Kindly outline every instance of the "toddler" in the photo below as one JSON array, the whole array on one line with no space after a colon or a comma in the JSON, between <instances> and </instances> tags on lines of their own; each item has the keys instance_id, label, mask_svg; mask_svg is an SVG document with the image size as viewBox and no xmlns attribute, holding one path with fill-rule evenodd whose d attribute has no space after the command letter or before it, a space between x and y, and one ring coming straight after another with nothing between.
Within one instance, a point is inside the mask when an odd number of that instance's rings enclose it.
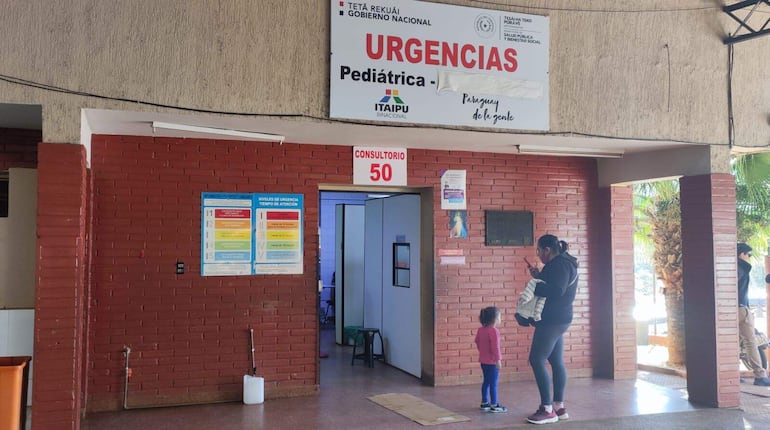
<instances>
[{"instance_id":1,"label":"toddler","mask_svg":"<svg viewBox=\"0 0 770 430\"><path fill-rule=\"evenodd\" d=\"M483 381L481 389L482 395L482 402L480 406L481 410L497 413L502 413L507 412L507 408L498 404L497 393L498 378L501 365L500 336L496 326L501 323L501 315L498 308L491 306L481 310L479 317L480 323L483 325L478 329L475 340L479 354L479 359L483 374Z\"/></svg>"}]
</instances>

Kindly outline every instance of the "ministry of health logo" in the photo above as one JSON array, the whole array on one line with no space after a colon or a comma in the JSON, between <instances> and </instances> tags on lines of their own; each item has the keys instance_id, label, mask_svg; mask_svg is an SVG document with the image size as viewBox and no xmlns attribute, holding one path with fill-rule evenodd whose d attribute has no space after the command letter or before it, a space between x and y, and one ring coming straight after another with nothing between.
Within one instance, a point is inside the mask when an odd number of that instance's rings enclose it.
<instances>
[{"instance_id":1,"label":"ministry of health logo","mask_svg":"<svg viewBox=\"0 0 770 430\"><path fill-rule=\"evenodd\" d=\"M478 35L483 38L489 38L495 34L495 21L490 15L486 14L479 14L474 23L474 28L477 34Z\"/></svg>"}]
</instances>

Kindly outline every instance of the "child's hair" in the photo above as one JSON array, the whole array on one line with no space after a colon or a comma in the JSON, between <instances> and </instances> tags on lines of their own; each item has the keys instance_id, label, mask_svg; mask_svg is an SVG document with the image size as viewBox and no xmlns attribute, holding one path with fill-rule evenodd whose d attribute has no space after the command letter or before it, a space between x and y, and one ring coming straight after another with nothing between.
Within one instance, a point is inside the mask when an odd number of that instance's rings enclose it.
<instances>
[{"instance_id":1,"label":"child's hair","mask_svg":"<svg viewBox=\"0 0 770 430\"><path fill-rule=\"evenodd\" d=\"M485 308L480 311L479 318L480 323L484 326L488 326L494 323L498 316L499 312L498 308L494 306L490 306Z\"/></svg>"}]
</instances>

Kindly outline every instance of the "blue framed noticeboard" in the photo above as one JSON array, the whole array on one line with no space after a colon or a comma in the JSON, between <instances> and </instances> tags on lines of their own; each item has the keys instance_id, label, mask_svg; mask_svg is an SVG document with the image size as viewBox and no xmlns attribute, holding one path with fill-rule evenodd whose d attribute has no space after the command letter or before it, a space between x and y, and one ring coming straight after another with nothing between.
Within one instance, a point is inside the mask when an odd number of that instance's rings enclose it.
<instances>
[{"instance_id":1,"label":"blue framed noticeboard","mask_svg":"<svg viewBox=\"0 0 770 430\"><path fill-rule=\"evenodd\" d=\"M229 276L263 274L303 274L303 194L202 193L201 252L201 276Z\"/></svg>"}]
</instances>

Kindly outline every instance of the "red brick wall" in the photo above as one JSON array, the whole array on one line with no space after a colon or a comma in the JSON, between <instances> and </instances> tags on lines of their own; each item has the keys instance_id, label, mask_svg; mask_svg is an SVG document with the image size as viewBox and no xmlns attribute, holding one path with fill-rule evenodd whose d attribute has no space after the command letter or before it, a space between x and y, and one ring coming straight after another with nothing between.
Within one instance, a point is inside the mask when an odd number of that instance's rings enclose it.
<instances>
[{"instance_id":1,"label":"red brick wall","mask_svg":"<svg viewBox=\"0 0 770 430\"><path fill-rule=\"evenodd\" d=\"M86 198L86 180L85 151L82 146L70 144L40 144L38 166L37 253L37 279L35 297L34 377L32 419L33 429L79 429L82 358L81 353L84 293L85 241L85 221L83 217Z\"/></svg>"},{"instance_id":2,"label":"red brick wall","mask_svg":"<svg viewBox=\"0 0 770 430\"><path fill-rule=\"evenodd\" d=\"M613 348L613 379L636 379L637 361L636 330L635 321L633 317L633 308L635 303L634 262L633 188L629 186L611 187L611 210L612 218L610 223L612 233L611 258L612 282L612 308L613 334L614 343Z\"/></svg>"},{"instance_id":3,"label":"red brick wall","mask_svg":"<svg viewBox=\"0 0 770 430\"><path fill-rule=\"evenodd\" d=\"M739 370L736 359L739 354L736 283L737 279L735 189L734 177L725 173L681 178L682 246L684 281L685 318L687 361L687 381L690 400L698 404L714 407L734 407L740 404Z\"/></svg>"},{"instance_id":4,"label":"red brick wall","mask_svg":"<svg viewBox=\"0 0 770 430\"><path fill-rule=\"evenodd\" d=\"M115 409L122 403L123 386L124 346L132 348L130 362L133 373L129 385L129 406L236 400L242 398L242 376L251 370L248 329L254 328L257 373L266 377L265 394L268 398L315 393L318 368L316 280L318 205L318 183L322 181L344 183L352 182L351 148L205 140L156 139L136 137L94 136L92 140L92 165L94 188L93 286L92 355L88 408L92 410ZM305 195L304 275L274 276L200 277L201 192L297 193ZM175 275L176 261L185 262L186 274Z\"/></svg>"},{"instance_id":5,"label":"red brick wall","mask_svg":"<svg viewBox=\"0 0 770 430\"><path fill-rule=\"evenodd\" d=\"M241 399L243 374L250 369L247 328L254 327L258 373L266 377L266 398L316 393L318 369L316 274L319 183L352 184L352 151L351 147L115 136L92 137L92 164L94 192L92 355L89 382L89 410L118 409L122 401L124 344L132 347L129 406ZM480 308L493 304L503 307L504 378L532 378L527 359L532 328L518 328L513 318L514 304L528 277L522 257L534 258L534 247L484 247L484 209L521 209L535 211L535 236L551 232L570 242L581 263L581 285L575 304L575 321L567 337L566 361L572 375L591 375L588 288L590 284L589 218L596 187L595 162L587 159L565 159L464 152L409 150L409 186L438 188L443 169L467 169L469 239L448 239L448 211L441 210L439 198L435 198L435 249L462 248L468 264L461 266L436 266L436 384L477 383L481 379L473 340ZM305 195L305 268L303 276L200 277L200 193L205 192L242 192L299 193ZM187 274L174 275L175 261L185 261Z\"/></svg>"},{"instance_id":6,"label":"red brick wall","mask_svg":"<svg viewBox=\"0 0 770 430\"><path fill-rule=\"evenodd\" d=\"M591 203L596 197L596 164L591 159L539 157L467 152L427 151L409 150L409 186L433 185L435 198L434 209L435 249L462 249L467 264L461 266L436 264L435 384L442 385L481 383L481 374L474 338L478 325L479 310L487 306L498 306L504 312L501 330L504 368L500 380L534 379L528 361L529 349L533 328L518 326L514 318L515 304L529 277L523 256L536 263L535 247L493 247L484 245L484 210L533 210L535 241L542 234L553 233L570 244L570 252L579 259L580 288L574 303L574 322L565 337L565 361L571 376L589 376L591 372L591 336L589 320L590 312L588 288L592 262L589 251ZM465 169L467 176L467 203L468 239L449 239L449 211L440 209L439 184L441 173L447 169Z\"/></svg>"},{"instance_id":7,"label":"red brick wall","mask_svg":"<svg viewBox=\"0 0 770 430\"><path fill-rule=\"evenodd\" d=\"M37 144L42 141L42 131L36 130L0 128L0 170L6 170L9 168L35 168L37 165Z\"/></svg>"}]
</instances>

